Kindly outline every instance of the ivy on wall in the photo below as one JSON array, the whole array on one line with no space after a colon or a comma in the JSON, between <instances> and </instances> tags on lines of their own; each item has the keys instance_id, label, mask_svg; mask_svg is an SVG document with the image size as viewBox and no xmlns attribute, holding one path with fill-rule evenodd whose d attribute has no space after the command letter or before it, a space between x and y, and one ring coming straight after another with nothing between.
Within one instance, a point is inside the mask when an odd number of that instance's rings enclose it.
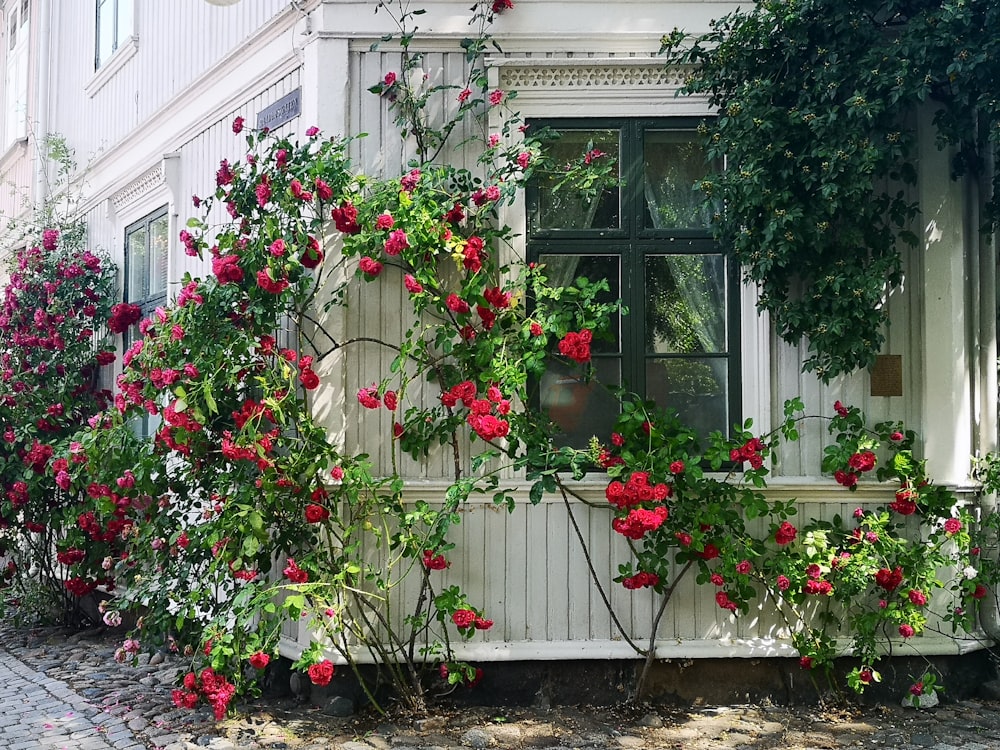
<instances>
[{"instance_id":1,"label":"ivy on wall","mask_svg":"<svg viewBox=\"0 0 1000 750\"><path fill-rule=\"evenodd\" d=\"M997 152L1000 131L999 5L992 0L758 0L751 8L736 10L711 23L711 31L693 39L678 29L663 37L661 49L669 64L693 66L683 93L706 95L720 116L702 127L710 160L728 164L725 171L709 176L699 187L713 205L727 208L715 214L715 230L761 290L760 309L769 313L780 336L794 345L806 337L809 352L802 368L824 380L871 365L885 340L886 295L902 283L901 249L919 244L912 227L920 209L909 187L916 183L916 123L925 112L931 115L939 146L953 151L952 178L981 176ZM984 216L990 229L1000 220L1000 198L988 199ZM994 172L992 194L997 195L1000 179Z\"/></svg>"}]
</instances>

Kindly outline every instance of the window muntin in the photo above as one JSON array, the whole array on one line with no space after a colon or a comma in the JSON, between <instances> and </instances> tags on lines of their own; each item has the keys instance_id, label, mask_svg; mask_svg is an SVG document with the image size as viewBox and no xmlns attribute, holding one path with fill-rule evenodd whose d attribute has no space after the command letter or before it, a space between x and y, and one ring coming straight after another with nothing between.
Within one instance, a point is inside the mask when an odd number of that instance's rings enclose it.
<instances>
[{"instance_id":1,"label":"window muntin","mask_svg":"<svg viewBox=\"0 0 1000 750\"><path fill-rule=\"evenodd\" d=\"M96 0L96 36L95 69L99 69L125 42L133 34L133 0Z\"/></svg>"},{"instance_id":2,"label":"window muntin","mask_svg":"<svg viewBox=\"0 0 1000 750\"><path fill-rule=\"evenodd\" d=\"M564 285L579 276L609 281L611 299L621 298L629 313L611 322L614 342L595 341L591 351L599 380L610 385L623 385L679 413L680 418L703 436L716 429L725 433L740 413L738 317L738 279L733 264L712 239L709 227L710 215L695 187L708 170L692 122L625 120L611 124L562 121L532 123L533 127L551 126L562 135L555 143L566 147L553 158L556 164L574 157L568 149L575 148L577 157L590 143L621 144L615 153L620 181L603 189L596 201L606 203L611 195L619 206L617 226L609 227L609 222L566 221L553 217L560 198L551 196L555 176L528 188L528 258L545 264L550 282ZM595 402L594 387L582 387L579 367L555 361L539 384L539 403L563 429L567 444L583 447L592 434L605 440L618 414L606 401Z\"/></svg>"}]
</instances>

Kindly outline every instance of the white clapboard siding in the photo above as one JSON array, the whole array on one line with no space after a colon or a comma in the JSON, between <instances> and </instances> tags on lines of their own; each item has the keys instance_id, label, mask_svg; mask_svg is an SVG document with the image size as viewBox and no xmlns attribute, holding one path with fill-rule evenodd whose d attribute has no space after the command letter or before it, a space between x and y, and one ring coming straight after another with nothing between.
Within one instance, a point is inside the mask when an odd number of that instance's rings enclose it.
<instances>
[{"instance_id":1,"label":"white clapboard siding","mask_svg":"<svg viewBox=\"0 0 1000 750\"><path fill-rule=\"evenodd\" d=\"M534 507L522 497L512 514L485 501L471 501L462 506L462 525L452 532L457 547L449 553L450 569L430 574L436 590L459 584L471 604L496 622L492 630L480 632L470 642L453 643L459 658L494 659L604 658L629 656L629 648L614 623L587 568L582 548L571 527L567 508L560 498L548 498ZM657 655L664 657L792 655L789 630L769 599L755 599L750 614L735 618L715 604L713 585L697 586L693 568L677 588L661 622L656 641ZM600 582L626 634L642 648L647 647L658 597L650 591L628 591L613 581L619 563L631 558L624 539L610 530L610 507L589 507L575 500L569 506L582 530ZM797 524L803 527L809 518L832 519L835 514L849 520L856 506L871 508L892 500L891 487L867 486L855 494L831 484L787 485L774 490L781 497L799 496ZM950 632L950 626L937 617L948 608L949 595L940 591L929 609L933 611L925 635L896 649L913 647L945 653L974 648L975 636L955 643L933 631ZM419 571L413 571L392 607L394 622L400 629L419 588ZM309 621L287 624L281 649L291 656L309 640ZM435 490L426 485L406 496L424 499L434 505ZM600 497L597 487L585 493L594 500ZM947 580L956 571L945 571L941 578ZM354 654L361 661L368 659L361 653ZM840 634L846 648L847 634Z\"/></svg>"},{"instance_id":2,"label":"white clapboard siding","mask_svg":"<svg viewBox=\"0 0 1000 750\"><path fill-rule=\"evenodd\" d=\"M94 71L94 4L86 2L59 3L54 7L51 34L55 42L50 45L51 68L59 74L53 79L59 95L51 97L51 130L70 135L79 155L92 155L112 147L126 136L142 128L152 133L157 129L154 114L163 115L160 109L191 86L194 82L282 12L291 12L285 0L253 0L232 8L219 8L201 0L172 0L168 2L137 2L135 12L136 52L96 89L102 71ZM104 66L117 66L114 55ZM118 51L128 53L126 43Z\"/></svg>"}]
</instances>

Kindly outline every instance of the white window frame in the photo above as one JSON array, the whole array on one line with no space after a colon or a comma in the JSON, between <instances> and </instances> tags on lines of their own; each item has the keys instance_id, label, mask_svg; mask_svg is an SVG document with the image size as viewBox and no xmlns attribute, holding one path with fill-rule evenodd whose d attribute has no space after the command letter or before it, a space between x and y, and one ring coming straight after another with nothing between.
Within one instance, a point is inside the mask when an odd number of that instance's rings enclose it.
<instances>
[{"instance_id":1,"label":"white window frame","mask_svg":"<svg viewBox=\"0 0 1000 750\"><path fill-rule=\"evenodd\" d=\"M3 124L3 151L14 142L27 138L29 77L31 22L31 0L11 0L3 7L4 33L3 39L4 49L4 90L3 103L4 111Z\"/></svg>"},{"instance_id":2,"label":"white window frame","mask_svg":"<svg viewBox=\"0 0 1000 750\"><path fill-rule=\"evenodd\" d=\"M99 70L107 64L121 50L126 47L128 42L134 38L134 0L95 0L95 70ZM110 35L110 44L105 47L107 39L102 36L102 29Z\"/></svg>"}]
</instances>

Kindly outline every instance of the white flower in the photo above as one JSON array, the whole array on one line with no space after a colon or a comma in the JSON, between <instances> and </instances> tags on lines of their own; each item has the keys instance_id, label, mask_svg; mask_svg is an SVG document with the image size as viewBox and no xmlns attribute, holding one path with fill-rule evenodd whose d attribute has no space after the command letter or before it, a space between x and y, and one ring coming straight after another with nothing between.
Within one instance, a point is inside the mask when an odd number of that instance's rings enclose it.
<instances>
[{"instance_id":1,"label":"white flower","mask_svg":"<svg viewBox=\"0 0 1000 750\"><path fill-rule=\"evenodd\" d=\"M966 579L971 580L977 578L978 572L976 568L970 565L964 568L962 572Z\"/></svg>"},{"instance_id":2,"label":"white flower","mask_svg":"<svg viewBox=\"0 0 1000 750\"><path fill-rule=\"evenodd\" d=\"M113 628L120 626L122 622L121 614L117 611L112 610L105 613L103 617L103 620L106 625Z\"/></svg>"}]
</instances>

